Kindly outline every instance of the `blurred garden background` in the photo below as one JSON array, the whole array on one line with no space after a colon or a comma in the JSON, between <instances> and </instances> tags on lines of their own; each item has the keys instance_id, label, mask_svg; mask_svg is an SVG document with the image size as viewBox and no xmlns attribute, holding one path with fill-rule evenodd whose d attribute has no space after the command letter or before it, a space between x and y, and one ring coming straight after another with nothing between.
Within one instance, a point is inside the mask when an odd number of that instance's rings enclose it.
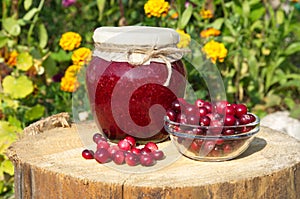
<instances>
[{"instance_id":1,"label":"blurred garden background","mask_svg":"<svg viewBox=\"0 0 300 199\"><path fill-rule=\"evenodd\" d=\"M72 92L76 91L80 83L76 80L76 74L89 62L93 48L92 34L95 28L102 26L114 26L135 25L167 27L176 29L182 38L178 47L186 47L192 39L203 45L202 51L219 69L222 76L227 94L228 101L238 103L246 103L252 111L262 117L277 110L288 110L291 116L300 119L300 5L299 1L235 0L205 0L169 0L63 0L1 0L0 61L0 198L13 198L13 165L5 155L5 150L15 140L25 127L42 118L62 112L69 112L72 116ZM205 84L195 69L186 64L188 71L188 78L199 98L208 98Z\"/></svg>"}]
</instances>

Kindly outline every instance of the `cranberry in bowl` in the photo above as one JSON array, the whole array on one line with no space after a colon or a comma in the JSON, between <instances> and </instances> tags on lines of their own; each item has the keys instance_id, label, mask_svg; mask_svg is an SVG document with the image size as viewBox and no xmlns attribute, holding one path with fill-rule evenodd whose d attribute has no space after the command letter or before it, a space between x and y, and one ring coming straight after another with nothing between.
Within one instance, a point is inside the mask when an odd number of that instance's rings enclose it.
<instances>
[{"instance_id":1,"label":"cranberry in bowl","mask_svg":"<svg viewBox=\"0 0 300 199\"><path fill-rule=\"evenodd\" d=\"M199 107L199 113L198 117L194 117L199 121L189 120L190 116L186 115L186 108L182 108L182 110L176 114L176 111L169 110L164 118L164 128L169 134L172 142L181 154L193 160L208 161L223 161L233 159L241 155L245 151L247 150L255 136L260 131L260 121L259 117L252 113L248 112L243 113L239 110L235 114L229 115L224 112L222 116L216 108L213 104L217 113L212 114L209 110L206 115L203 115L203 109ZM234 105L238 110L241 106L245 110L245 105Z\"/></svg>"}]
</instances>

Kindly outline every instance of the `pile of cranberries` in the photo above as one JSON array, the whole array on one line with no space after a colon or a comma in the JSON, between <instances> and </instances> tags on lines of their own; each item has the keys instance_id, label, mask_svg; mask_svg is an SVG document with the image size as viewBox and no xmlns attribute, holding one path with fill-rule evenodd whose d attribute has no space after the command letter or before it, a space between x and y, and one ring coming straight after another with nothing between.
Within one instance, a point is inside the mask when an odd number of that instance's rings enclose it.
<instances>
[{"instance_id":1,"label":"pile of cranberries","mask_svg":"<svg viewBox=\"0 0 300 199\"><path fill-rule=\"evenodd\" d=\"M112 161L118 165L126 164L130 166L135 166L139 164L143 166L152 166L157 162L155 161L161 160L165 158L163 151L159 150L157 144L153 142L149 142L142 146L142 145L138 146L135 139L129 135L123 139L119 141L117 145L110 144L106 138L99 133L95 133L93 136L93 141L97 144L97 148L95 152L91 150L87 149L82 151L82 157L86 159L95 159L99 163L103 164Z\"/></svg>"},{"instance_id":2,"label":"pile of cranberries","mask_svg":"<svg viewBox=\"0 0 300 199\"><path fill-rule=\"evenodd\" d=\"M239 126L249 124L255 121L255 116L248 112L247 106L243 104L231 104L226 101L219 101L214 104L208 102L201 99L196 100L194 104L187 103L182 97L172 103L171 109L167 110L167 115L169 120L183 124L192 125L199 125L205 127L210 127L212 130L214 127L219 130L218 126L223 128L222 135L232 135L238 133L248 132L252 128L234 128ZM198 134L202 134L207 132L197 132ZM217 130L214 132L219 133ZM205 129L204 127L200 129Z\"/></svg>"},{"instance_id":3,"label":"pile of cranberries","mask_svg":"<svg viewBox=\"0 0 300 199\"><path fill-rule=\"evenodd\" d=\"M220 101L213 103L201 99L197 99L193 105L184 100L184 99L180 98L172 103L171 109L167 110L167 115L169 120L181 124L177 126L172 125L172 131L196 135L207 136L214 136L217 138L203 139L193 138L193 136L183 137L178 137L177 141L179 144L195 154L201 155L201 150L208 157L216 157L225 156L239 148L249 138L235 140L234 138L230 139L228 136L245 133L255 128L256 124L251 125L256 119L254 115L248 112L247 106L243 104L235 104L224 101ZM226 139L221 136L227 136Z\"/></svg>"}]
</instances>

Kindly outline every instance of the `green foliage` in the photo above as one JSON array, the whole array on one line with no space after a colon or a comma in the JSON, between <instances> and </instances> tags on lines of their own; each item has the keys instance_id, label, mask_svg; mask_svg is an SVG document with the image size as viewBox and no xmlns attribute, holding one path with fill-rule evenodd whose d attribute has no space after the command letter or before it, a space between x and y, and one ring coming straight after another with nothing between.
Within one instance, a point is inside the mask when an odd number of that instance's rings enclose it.
<instances>
[{"instance_id":1,"label":"green foliage","mask_svg":"<svg viewBox=\"0 0 300 199\"><path fill-rule=\"evenodd\" d=\"M59 82L52 81L53 76L64 71L70 60L70 54L67 59L54 60L51 55L53 49L50 49L49 32L46 27L47 21L43 21L40 17L42 10L45 6L45 0L37 1L25 0L23 1L3 1L1 4L2 13L1 18L0 43L0 53L1 57L0 62L1 69L0 76L1 83L0 88L0 198L8 198L13 192L13 165L4 154L8 146L17 139L17 134L21 132L23 128L31 123L49 115L66 111L70 112L71 108L70 99L72 94L61 91ZM16 64L12 66L7 65L9 53L17 51ZM51 34L61 34L55 31Z\"/></svg>"},{"instance_id":2,"label":"green foliage","mask_svg":"<svg viewBox=\"0 0 300 199\"><path fill-rule=\"evenodd\" d=\"M178 28L180 29L184 29L188 23L192 15L193 9L193 8L190 4L187 9L185 9L182 15L182 16L178 22Z\"/></svg>"},{"instance_id":3,"label":"green foliage","mask_svg":"<svg viewBox=\"0 0 300 199\"><path fill-rule=\"evenodd\" d=\"M12 162L8 160L5 156L1 155L0 156L0 173L4 175L0 177L0 197L3 198L12 198L13 192L13 180L12 176L14 175L14 168Z\"/></svg>"},{"instance_id":4,"label":"green foliage","mask_svg":"<svg viewBox=\"0 0 300 199\"><path fill-rule=\"evenodd\" d=\"M14 125L9 122L4 121L0 121L0 141L1 139L0 146L0 197L7 196L11 195L13 190L13 182L14 168L12 162L4 155L6 148L10 145L15 141L17 136L16 132L21 132L22 129L16 125Z\"/></svg>"},{"instance_id":5,"label":"green foliage","mask_svg":"<svg viewBox=\"0 0 300 199\"><path fill-rule=\"evenodd\" d=\"M232 100L246 102L255 110L260 109L266 110L271 107L283 108L287 106L285 103L290 96L290 100L294 99L297 94L299 94L300 88L295 82L299 82L300 75L299 74L300 70L294 65L297 63L290 63L289 57L300 51L299 40L294 34L295 30L293 27L297 23L296 14L291 3L289 12L285 12L282 7L278 7L275 11L267 1L263 4L258 1L250 1L248 4L243 1L233 1L220 4L225 15L220 15L219 19L224 19L224 25L222 28L222 37L221 37L229 51L228 59L224 63L225 70L221 68L224 79L227 85L228 97ZM227 13L236 13L231 16Z\"/></svg>"},{"instance_id":6,"label":"green foliage","mask_svg":"<svg viewBox=\"0 0 300 199\"><path fill-rule=\"evenodd\" d=\"M27 71L32 67L33 63L33 59L31 55L27 52L24 52L20 53L17 57L17 63L16 67L20 70L25 71Z\"/></svg>"},{"instance_id":7,"label":"green foliage","mask_svg":"<svg viewBox=\"0 0 300 199\"><path fill-rule=\"evenodd\" d=\"M0 136L1 140L0 147L0 153L2 154L4 153L6 148L14 141L15 141L17 134L16 136L16 132L20 132L21 129L18 127L14 126L8 122L4 121L0 121Z\"/></svg>"},{"instance_id":8,"label":"green foliage","mask_svg":"<svg viewBox=\"0 0 300 199\"><path fill-rule=\"evenodd\" d=\"M13 36L17 36L19 35L21 31L21 27L17 20L11 17L3 19L2 24L4 30L8 32L7 33Z\"/></svg>"},{"instance_id":9,"label":"green foliage","mask_svg":"<svg viewBox=\"0 0 300 199\"><path fill-rule=\"evenodd\" d=\"M16 78L12 76L8 75L3 80L2 84L3 88L3 92L9 95L14 99L20 98L24 98L33 92L33 84L31 80L26 76L21 76L17 78Z\"/></svg>"}]
</instances>

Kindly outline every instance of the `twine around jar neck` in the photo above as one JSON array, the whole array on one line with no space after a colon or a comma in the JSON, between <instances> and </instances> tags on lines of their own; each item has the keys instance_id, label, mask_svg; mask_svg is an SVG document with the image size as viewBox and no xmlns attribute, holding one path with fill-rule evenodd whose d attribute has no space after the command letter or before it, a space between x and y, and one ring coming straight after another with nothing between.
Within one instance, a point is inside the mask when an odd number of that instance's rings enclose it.
<instances>
[{"instance_id":1,"label":"twine around jar neck","mask_svg":"<svg viewBox=\"0 0 300 199\"><path fill-rule=\"evenodd\" d=\"M166 65L168 72L168 76L164 84L164 86L169 86L170 81L172 73L172 68L170 59L171 60L180 60L183 56L183 55L188 53L191 51L187 49L179 49L175 47L173 46L175 45L168 45L158 48L151 46L150 48L149 46L133 45L106 44L102 43L95 43L95 49L99 51L105 52L118 53L124 53L126 54L127 62L132 65L135 66L139 66L144 64L149 61L153 58L157 58L162 60ZM144 55L143 59L141 60L133 60L131 56L135 54L140 54Z\"/></svg>"}]
</instances>

